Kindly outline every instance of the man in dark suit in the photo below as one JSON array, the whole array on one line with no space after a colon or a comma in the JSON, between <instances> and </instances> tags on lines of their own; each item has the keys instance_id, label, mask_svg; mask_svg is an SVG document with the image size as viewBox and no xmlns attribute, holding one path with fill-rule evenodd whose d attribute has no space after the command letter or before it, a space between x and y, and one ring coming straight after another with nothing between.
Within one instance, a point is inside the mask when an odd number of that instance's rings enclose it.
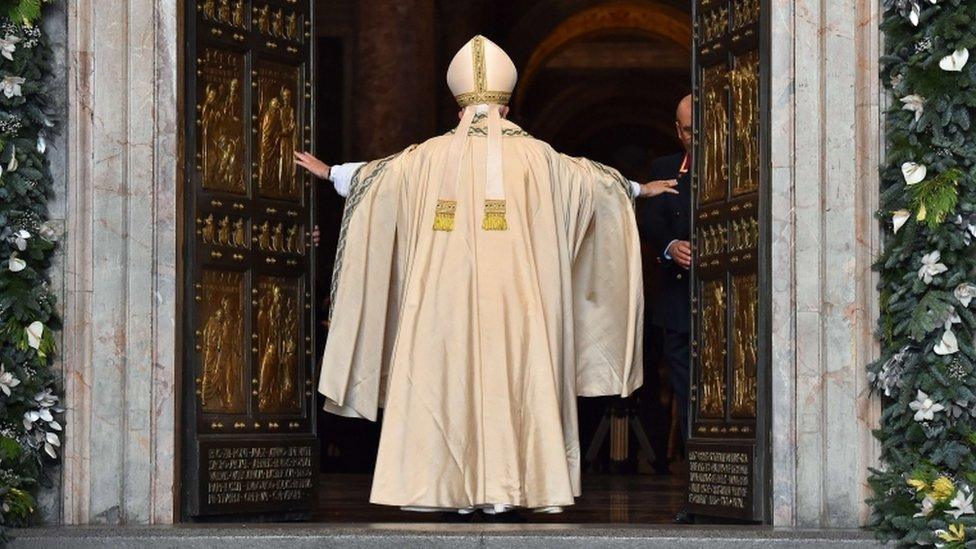
<instances>
[{"instance_id":1,"label":"man in dark suit","mask_svg":"<svg viewBox=\"0 0 976 549\"><path fill-rule=\"evenodd\" d=\"M686 152L656 159L652 164L650 180L677 179L678 194L666 194L655 200L647 201L640 224L643 232L657 257L660 273L658 288L653 298L651 322L663 330L663 354L669 365L671 386L675 396L682 439L686 441L688 436L690 337L690 312L689 271L692 259L690 241L691 199L692 99L690 95L681 100L676 110L676 133Z\"/></svg>"}]
</instances>

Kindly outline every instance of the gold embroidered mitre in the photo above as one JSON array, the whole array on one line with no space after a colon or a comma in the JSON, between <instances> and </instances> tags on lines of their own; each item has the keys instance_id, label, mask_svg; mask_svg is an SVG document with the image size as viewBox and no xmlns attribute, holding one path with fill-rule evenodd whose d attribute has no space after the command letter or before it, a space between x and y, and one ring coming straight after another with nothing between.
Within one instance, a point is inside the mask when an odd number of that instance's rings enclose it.
<instances>
[{"instance_id":1,"label":"gold embroidered mitre","mask_svg":"<svg viewBox=\"0 0 976 549\"><path fill-rule=\"evenodd\" d=\"M508 103L517 80L517 70L510 57L497 45L479 34L465 44L455 55L448 68L447 82L460 107L482 104L497 104L504 105Z\"/></svg>"}]
</instances>

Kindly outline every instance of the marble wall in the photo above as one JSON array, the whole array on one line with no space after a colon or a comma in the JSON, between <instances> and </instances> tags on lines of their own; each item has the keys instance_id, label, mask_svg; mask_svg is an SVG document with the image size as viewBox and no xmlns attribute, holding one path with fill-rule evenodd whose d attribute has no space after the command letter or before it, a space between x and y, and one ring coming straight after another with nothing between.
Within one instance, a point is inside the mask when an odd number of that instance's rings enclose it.
<instances>
[{"instance_id":1,"label":"marble wall","mask_svg":"<svg viewBox=\"0 0 976 549\"><path fill-rule=\"evenodd\" d=\"M62 0L51 28L66 28L65 46L58 51L66 66L66 133L53 154L60 187L51 211L65 228L61 258L52 278L61 288L65 324L61 354L69 412L60 490L46 495L44 509L50 521L69 523L168 523L176 518L174 483L178 477L178 332L176 328L179 175L178 114L180 0ZM870 332L877 312L873 278L869 268L878 245L877 227L871 217L877 203L879 143L877 64L877 0L773 0L772 88L773 246L773 465L774 521L777 525L840 527L864 523L865 469L876 461L877 449L869 433L878 415L877 403L867 397L863 367L876 351ZM373 73L362 91L397 80L406 64ZM379 104L369 115L388 121L405 113ZM382 1L362 8L397 9L398 3ZM364 136L363 148L393 147ZM424 103L408 114L433 113L436 106ZM380 34L385 41L408 31L390 28ZM358 46L367 53L383 44L367 41ZM411 57L433 47L421 41Z\"/></svg>"},{"instance_id":2,"label":"marble wall","mask_svg":"<svg viewBox=\"0 0 976 549\"><path fill-rule=\"evenodd\" d=\"M62 357L67 407L60 519L66 523L164 523L173 521L177 441L174 428L176 398L177 164L178 0L71 0L60 4L67 7L67 120L65 137L68 163L58 176L64 192L56 201L55 215L63 216L66 233L62 243L64 332Z\"/></svg>"},{"instance_id":3,"label":"marble wall","mask_svg":"<svg viewBox=\"0 0 976 549\"><path fill-rule=\"evenodd\" d=\"M879 247L878 228L872 217L877 207L879 150L878 25L878 0L772 0L771 80L773 260L773 515L776 526L852 527L866 522L867 468L877 462L878 448L870 433L879 416L879 402L869 397L864 367L878 352L871 332L877 315L875 279L870 267Z\"/></svg>"}]
</instances>

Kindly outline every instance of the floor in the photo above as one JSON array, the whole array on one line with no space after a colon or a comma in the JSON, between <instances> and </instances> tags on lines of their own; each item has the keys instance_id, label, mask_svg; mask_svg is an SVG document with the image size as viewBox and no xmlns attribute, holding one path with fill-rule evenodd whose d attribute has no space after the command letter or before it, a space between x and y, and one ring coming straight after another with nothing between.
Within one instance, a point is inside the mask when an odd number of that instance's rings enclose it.
<instances>
[{"instance_id":1,"label":"floor","mask_svg":"<svg viewBox=\"0 0 976 549\"><path fill-rule=\"evenodd\" d=\"M682 507L684 493L680 471L670 475L635 474L631 475L583 474L582 495L574 506L568 507L561 514L540 514L525 512L520 514L528 523L659 524L670 524L673 516ZM445 514L405 512L395 508L368 504L371 476L364 474L326 474L321 479L320 504L313 521L330 523L397 522L444 522Z\"/></svg>"}]
</instances>

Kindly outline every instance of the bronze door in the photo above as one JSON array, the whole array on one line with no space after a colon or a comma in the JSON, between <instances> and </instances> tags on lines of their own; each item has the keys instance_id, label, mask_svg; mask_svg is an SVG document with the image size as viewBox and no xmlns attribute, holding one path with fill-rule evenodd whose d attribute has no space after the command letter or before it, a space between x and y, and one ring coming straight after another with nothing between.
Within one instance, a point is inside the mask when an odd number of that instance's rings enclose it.
<instances>
[{"instance_id":1,"label":"bronze door","mask_svg":"<svg viewBox=\"0 0 976 549\"><path fill-rule=\"evenodd\" d=\"M694 74L695 122L692 243L696 254L692 274L692 334L690 439L688 443L689 465L689 508L698 514L763 521L768 518L768 488L766 480L769 449L768 441L769 311L769 196L767 88L768 72L768 0L697 0L694 4Z\"/></svg>"},{"instance_id":2,"label":"bronze door","mask_svg":"<svg viewBox=\"0 0 976 549\"><path fill-rule=\"evenodd\" d=\"M185 292L182 512L186 520L218 515L270 514L299 517L309 512L317 497L318 445L315 433L315 384L311 226L312 182L293 162L292 150L311 148L312 125L311 38L312 11L309 0L194 0L186 4L185 172L183 249Z\"/></svg>"}]
</instances>

